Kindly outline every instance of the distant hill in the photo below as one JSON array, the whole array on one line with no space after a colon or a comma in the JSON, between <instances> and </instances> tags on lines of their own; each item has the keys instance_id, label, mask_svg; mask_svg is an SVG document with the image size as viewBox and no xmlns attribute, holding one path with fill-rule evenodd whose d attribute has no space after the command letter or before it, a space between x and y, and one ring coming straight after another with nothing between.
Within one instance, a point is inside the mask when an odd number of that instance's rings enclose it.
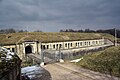
<instances>
[{"instance_id":1,"label":"distant hill","mask_svg":"<svg viewBox=\"0 0 120 80\"><path fill-rule=\"evenodd\" d=\"M112 35L104 33L81 33L67 32L62 32L52 33L38 32L32 32L26 33L28 32L23 32L21 33L14 33L4 34L0 34L0 45L9 44L17 44L22 42L23 41L32 41L47 42L53 42L57 41L56 42L61 41L65 41L80 40L93 39L104 38L111 39L109 40L114 41L114 37Z\"/></svg>"},{"instance_id":2,"label":"distant hill","mask_svg":"<svg viewBox=\"0 0 120 80\"><path fill-rule=\"evenodd\" d=\"M90 54L83 57L83 60L82 60L77 64L80 65L83 67L88 68L92 70L97 71L104 73L106 73L112 75L119 76L120 78L120 46L116 46L118 47L111 47L107 49L103 50L105 51L94 52Z\"/></svg>"}]
</instances>

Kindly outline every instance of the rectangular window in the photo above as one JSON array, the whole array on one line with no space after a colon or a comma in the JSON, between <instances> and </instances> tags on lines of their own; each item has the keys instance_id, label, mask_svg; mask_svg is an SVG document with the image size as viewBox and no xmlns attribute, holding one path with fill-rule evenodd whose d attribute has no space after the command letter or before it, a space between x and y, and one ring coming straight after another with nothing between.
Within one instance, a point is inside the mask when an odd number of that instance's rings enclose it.
<instances>
[{"instance_id":1,"label":"rectangular window","mask_svg":"<svg viewBox=\"0 0 120 80\"><path fill-rule=\"evenodd\" d=\"M65 47L67 47L67 43L66 42Z\"/></svg>"},{"instance_id":2,"label":"rectangular window","mask_svg":"<svg viewBox=\"0 0 120 80\"><path fill-rule=\"evenodd\" d=\"M7 48L7 50L10 50L10 48Z\"/></svg>"},{"instance_id":3,"label":"rectangular window","mask_svg":"<svg viewBox=\"0 0 120 80\"><path fill-rule=\"evenodd\" d=\"M56 44L56 49L59 49L58 44Z\"/></svg>"},{"instance_id":4,"label":"rectangular window","mask_svg":"<svg viewBox=\"0 0 120 80\"><path fill-rule=\"evenodd\" d=\"M79 48L79 44L78 42L78 46Z\"/></svg>"},{"instance_id":5,"label":"rectangular window","mask_svg":"<svg viewBox=\"0 0 120 80\"><path fill-rule=\"evenodd\" d=\"M6 48L9 50L10 50L10 48Z\"/></svg>"},{"instance_id":6,"label":"rectangular window","mask_svg":"<svg viewBox=\"0 0 120 80\"><path fill-rule=\"evenodd\" d=\"M47 49L49 49L49 45L47 45Z\"/></svg>"},{"instance_id":7,"label":"rectangular window","mask_svg":"<svg viewBox=\"0 0 120 80\"><path fill-rule=\"evenodd\" d=\"M45 49L45 45L41 45L43 46L40 48Z\"/></svg>"},{"instance_id":8,"label":"rectangular window","mask_svg":"<svg viewBox=\"0 0 120 80\"><path fill-rule=\"evenodd\" d=\"M70 43L68 43L68 49L70 47Z\"/></svg>"},{"instance_id":9,"label":"rectangular window","mask_svg":"<svg viewBox=\"0 0 120 80\"><path fill-rule=\"evenodd\" d=\"M90 46L90 41L89 44Z\"/></svg>"},{"instance_id":10,"label":"rectangular window","mask_svg":"<svg viewBox=\"0 0 120 80\"><path fill-rule=\"evenodd\" d=\"M62 48L62 44L59 44L60 48Z\"/></svg>"},{"instance_id":11,"label":"rectangular window","mask_svg":"<svg viewBox=\"0 0 120 80\"><path fill-rule=\"evenodd\" d=\"M53 45L54 50L55 49L55 45Z\"/></svg>"},{"instance_id":12,"label":"rectangular window","mask_svg":"<svg viewBox=\"0 0 120 80\"><path fill-rule=\"evenodd\" d=\"M98 44L98 41L96 41L96 44Z\"/></svg>"},{"instance_id":13,"label":"rectangular window","mask_svg":"<svg viewBox=\"0 0 120 80\"><path fill-rule=\"evenodd\" d=\"M12 52L15 52L15 48L12 48Z\"/></svg>"},{"instance_id":14,"label":"rectangular window","mask_svg":"<svg viewBox=\"0 0 120 80\"><path fill-rule=\"evenodd\" d=\"M72 48L72 44L71 42L71 46Z\"/></svg>"},{"instance_id":15,"label":"rectangular window","mask_svg":"<svg viewBox=\"0 0 120 80\"><path fill-rule=\"evenodd\" d=\"M77 48L77 44L76 42L76 46Z\"/></svg>"}]
</instances>

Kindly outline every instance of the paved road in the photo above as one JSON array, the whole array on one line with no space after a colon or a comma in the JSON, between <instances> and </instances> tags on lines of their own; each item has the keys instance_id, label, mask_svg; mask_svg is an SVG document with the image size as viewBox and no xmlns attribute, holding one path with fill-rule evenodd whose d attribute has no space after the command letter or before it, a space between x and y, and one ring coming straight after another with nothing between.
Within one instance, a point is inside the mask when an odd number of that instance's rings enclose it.
<instances>
[{"instance_id":1,"label":"paved road","mask_svg":"<svg viewBox=\"0 0 120 80\"><path fill-rule=\"evenodd\" d=\"M56 64L47 64L47 65L42 68L44 68L51 74L52 80L118 80L118 78L109 76L110 75L101 74L97 72L95 72L85 69L82 68L74 65L70 63L61 63L63 64L59 63L54 63Z\"/></svg>"},{"instance_id":2,"label":"paved road","mask_svg":"<svg viewBox=\"0 0 120 80\"><path fill-rule=\"evenodd\" d=\"M87 80L91 80L78 75L75 75L77 74L72 71L65 69L64 68L54 64L50 64L46 66L45 69L49 71L51 75L52 79L53 80L84 80L82 79Z\"/></svg>"}]
</instances>

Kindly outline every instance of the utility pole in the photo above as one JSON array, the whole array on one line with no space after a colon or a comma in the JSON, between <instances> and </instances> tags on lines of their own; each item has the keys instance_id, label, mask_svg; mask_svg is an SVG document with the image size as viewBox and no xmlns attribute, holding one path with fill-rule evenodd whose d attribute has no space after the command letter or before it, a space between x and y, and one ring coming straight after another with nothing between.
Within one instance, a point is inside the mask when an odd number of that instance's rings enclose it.
<instances>
[{"instance_id":1,"label":"utility pole","mask_svg":"<svg viewBox=\"0 0 120 80\"><path fill-rule=\"evenodd\" d=\"M115 34L115 46L117 46L117 32L115 28L114 27L115 32L114 30Z\"/></svg>"}]
</instances>

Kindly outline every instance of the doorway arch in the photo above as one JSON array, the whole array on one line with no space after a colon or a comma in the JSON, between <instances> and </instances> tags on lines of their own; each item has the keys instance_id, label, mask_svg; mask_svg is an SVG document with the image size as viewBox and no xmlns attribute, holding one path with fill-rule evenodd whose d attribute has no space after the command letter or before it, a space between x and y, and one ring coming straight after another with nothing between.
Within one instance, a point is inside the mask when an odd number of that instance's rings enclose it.
<instances>
[{"instance_id":1,"label":"doorway arch","mask_svg":"<svg viewBox=\"0 0 120 80\"><path fill-rule=\"evenodd\" d=\"M26 46L25 49L25 53L28 54L32 53L32 46L28 45L30 46Z\"/></svg>"}]
</instances>

